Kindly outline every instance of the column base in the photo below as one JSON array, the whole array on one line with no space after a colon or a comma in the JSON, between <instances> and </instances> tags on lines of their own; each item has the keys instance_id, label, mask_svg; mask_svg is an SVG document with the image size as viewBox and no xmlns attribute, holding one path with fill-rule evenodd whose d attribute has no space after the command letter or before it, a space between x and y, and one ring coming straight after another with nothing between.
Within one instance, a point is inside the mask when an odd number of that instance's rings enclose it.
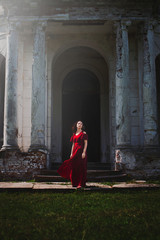
<instances>
[{"instance_id":1,"label":"column base","mask_svg":"<svg viewBox=\"0 0 160 240\"><path fill-rule=\"evenodd\" d=\"M44 145L31 145L29 148L28 152L38 151L44 153L46 153L47 155L48 151L48 150L46 146Z\"/></svg>"},{"instance_id":2,"label":"column base","mask_svg":"<svg viewBox=\"0 0 160 240\"><path fill-rule=\"evenodd\" d=\"M20 150L18 145L14 146L10 145L3 145L1 149L0 150L0 151L4 151L8 150L13 151L20 151Z\"/></svg>"},{"instance_id":3,"label":"column base","mask_svg":"<svg viewBox=\"0 0 160 240\"><path fill-rule=\"evenodd\" d=\"M41 172L41 170L46 169L47 155L48 154L39 151L25 152L14 150L9 149L4 151L0 152L0 180L19 180L24 181L35 178L35 175L39 175Z\"/></svg>"},{"instance_id":4,"label":"column base","mask_svg":"<svg viewBox=\"0 0 160 240\"><path fill-rule=\"evenodd\" d=\"M149 147L140 146L127 148L128 147L121 147L121 148L117 146L115 150L115 170L118 170L123 171L133 177L138 179L139 178L145 178L143 179L160 176L160 147L155 146Z\"/></svg>"}]
</instances>

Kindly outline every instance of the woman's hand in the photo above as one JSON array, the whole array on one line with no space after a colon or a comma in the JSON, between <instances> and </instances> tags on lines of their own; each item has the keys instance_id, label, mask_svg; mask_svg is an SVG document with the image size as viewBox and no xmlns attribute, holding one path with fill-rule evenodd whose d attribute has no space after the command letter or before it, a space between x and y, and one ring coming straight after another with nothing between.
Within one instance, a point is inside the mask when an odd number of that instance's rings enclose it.
<instances>
[{"instance_id":1,"label":"woman's hand","mask_svg":"<svg viewBox=\"0 0 160 240\"><path fill-rule=\"evenodd\" d=\"M84 159L86 155L84 151L82 154L82 159Z\"/></svg>"},{"instance_id":2,"label":"woman's hand","mask_svg":"<svg viewBox=\"0 0 160 240\"><path fill-rule=\"evenodd\" d=\"M71 152L70 159L72 157L72 153Z\"/></svg>"}]
</instances>

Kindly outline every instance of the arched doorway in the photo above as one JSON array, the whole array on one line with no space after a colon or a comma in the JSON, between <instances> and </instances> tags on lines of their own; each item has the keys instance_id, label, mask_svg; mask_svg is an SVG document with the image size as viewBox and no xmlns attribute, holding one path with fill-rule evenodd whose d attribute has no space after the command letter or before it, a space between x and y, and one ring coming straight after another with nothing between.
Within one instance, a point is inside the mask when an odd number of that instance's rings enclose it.
<instances>
[{"instance_id":1,"label":"arched doorway","mask_svg":"<svg viewBox=\"0 0 160 240\"><path fill-rule=\"evenodd\" d=\"M55 162L61 162L70 156L71 145L69 141L72 134L71 129L72 123L80 119L85 123L87 132L89 136L89 153L88 160L93 162L110 163L110 140L109 93L109 77L107 64L103 56L93 48L82 46L77 46L66 50L59 55L53 60L52 67L51 105L51 112L48 113L51 115L51 139L49 160L51 169ZM76 103L73 96L76 93L77 104L84 106L79 108L84 108L81 115L75 114L77 112L71 110L67 110L69 105L72 110ZM95 157L90 153L92 146L92 141L96 141L95 138L98 139L97 146L93 145L96 150ZM97 124L97 132L95 135L93 130L91 130L93 125L95 130ZM72 118L68 118L68 114L72 116ZM64 132L68 130L68 134ZM98 109L94 111L93 109ZM91 121L93 119L96 121Z\"/></svg>"},{"instance_id":2,"label":"arched doorway","mask_svg":"<svg viewBox=\"0 0 160 240\"><path fill-rule=\"evenodd\" d=\"M0 148L2 147L3 143L3 134L4 112L4 99L5 83L5 58L4 56L0 54Z\"/></svg>"},{"instance_id":3,"label":"arched doorway","mask_svg":"<svg viewBox=\"0 0 160 240\"><path fill-rule=\"evenodd\" d=\"M156 58L155 62L156 66L156 79L157 95L157 111L158 127L159 143L160 145L160 53Z\"/></svg>"},{"instance_id":4,"label":"arched doorway","mask_svg":"<svg viewBox=\"0 0 160 240\"><path fill-rule=\"evenodd\" d=\"M100 162L100 89L99 82L96 76L91 72L85 69L76 69L69 73L64 80L62 92L63 92L62 101L62 158L65 159L70 155L71 147L69 140L71 136L71 127L74 122L78 120L82 120L84 122L89 139L88 146L88 162Z\"/></svg>"}]
</instances>

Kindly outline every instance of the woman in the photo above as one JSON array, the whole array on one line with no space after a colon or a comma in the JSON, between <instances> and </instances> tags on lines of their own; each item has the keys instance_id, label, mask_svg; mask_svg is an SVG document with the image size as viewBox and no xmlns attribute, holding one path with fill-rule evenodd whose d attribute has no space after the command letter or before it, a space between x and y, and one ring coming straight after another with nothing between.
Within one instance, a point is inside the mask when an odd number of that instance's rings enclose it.
<instances>
[{"instance_id":1,"label":"woman","mask_svg":"<svg viewBox=\"0 0 160 240\"><path fill-rule=\"evenodd\" d=\"M63 162L63 163L58 170L58 173L63 177L71 181L73 187L82 188L80 187L85 187L87 174L87 156L86 152L88 143L88 137L84 129L82 121L77 121L72 128L73 132L73 134L71 138L72 145L70 159L67 160Z\"/></svg>"}]
</instances>

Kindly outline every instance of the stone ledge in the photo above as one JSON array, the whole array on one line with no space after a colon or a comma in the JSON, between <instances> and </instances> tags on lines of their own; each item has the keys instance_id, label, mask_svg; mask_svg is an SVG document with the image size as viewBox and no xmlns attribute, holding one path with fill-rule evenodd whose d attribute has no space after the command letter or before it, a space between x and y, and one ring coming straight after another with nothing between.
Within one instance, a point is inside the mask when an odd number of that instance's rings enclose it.
<instances>
[{"instance_id":1,"label":"stone ledge","mask_svg":"<svg viewBox=\"0 0 160 240\"><path fill-rule=\"evenodd\" d=\"M63 191L61 192L68 191L73 191L77 190L77 188L72 186L70 183L58 182L60 183L55 182L41 183L33 182L35 183L21 182L14 182L16 183L10 182L0 182L0 191L11 190L21 190L40 191L46 191L48 190L56 192L57 191ZM111 186L106 184L91 182L93 183L87 183L87 184L86 188L83 188L84 191L105 191L124 190L126 189L127 190L150 189L160 189L160 184L156 184L138 183L127 183L125 182L121 183L117 183Z\"/></svg>"}]
</instances>

